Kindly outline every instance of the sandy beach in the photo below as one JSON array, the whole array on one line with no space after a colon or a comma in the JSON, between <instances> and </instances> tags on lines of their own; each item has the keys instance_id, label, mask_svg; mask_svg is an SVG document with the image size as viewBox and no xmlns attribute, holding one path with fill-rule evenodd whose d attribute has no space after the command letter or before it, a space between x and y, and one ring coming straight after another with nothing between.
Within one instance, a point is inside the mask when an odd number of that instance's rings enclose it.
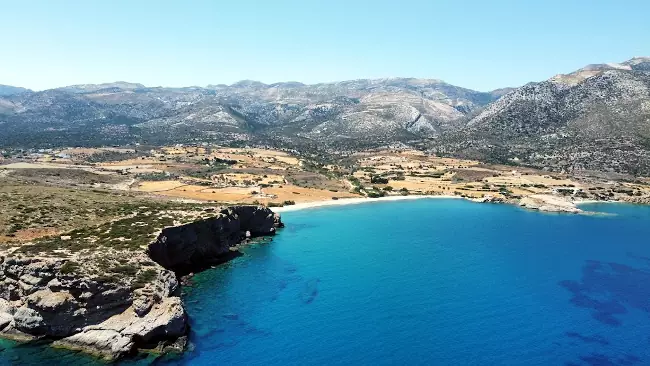
<instances>
[{"instance_id":1,"label":"sandy beach","mask_svg":"<svg viewBox=\"0 0 650 366\"><path fill-rule=\"evenodd\" d=\"M310 202L281 207L276 207L270 208L275 212L279 213L328 206L335 206L367 203L387 201L412 200L417 199L446 199L450 198L459 199L462 197L446 195L418 195L416 196L391 196L376 198L351 198L334 200Z\"/></svg>"},{"instance_id":2,"label":"sandy beach","mask_svg":"<svg viewBox=\"0 0 650 366\"><path fill-rule=\"evenodd\" d=\"M582 200L578 200L574 201L574 204L577 205L586 204L605 203L625 203L625 202L609 200L610 201L600 200L594 200L580 199Z\"/></svg>"}]
</instances>

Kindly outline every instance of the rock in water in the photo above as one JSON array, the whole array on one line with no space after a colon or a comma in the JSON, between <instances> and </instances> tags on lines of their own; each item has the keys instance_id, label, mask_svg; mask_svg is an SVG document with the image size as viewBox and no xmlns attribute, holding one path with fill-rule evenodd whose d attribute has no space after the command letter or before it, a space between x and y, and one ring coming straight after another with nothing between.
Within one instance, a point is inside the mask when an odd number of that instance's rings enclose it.
<instances>
[{"instance_id":1,"label":"rock in water","mask_svg":"<svg viewBox=\"0 0 650 366\"><path fill-rule=\"evenodd\" d=\"M187 315L179 297L169 297L154 305L152 309L142 318L132 309L114 316L99 324L86 327L79 333L55 342L55 346L88 352L100 355L108 359L113 359L118 355L123 355L132 351L137 342L142 346L155 344L166 339L176 339L185 336L187 329Z\"/></svg>"}]
</instances>

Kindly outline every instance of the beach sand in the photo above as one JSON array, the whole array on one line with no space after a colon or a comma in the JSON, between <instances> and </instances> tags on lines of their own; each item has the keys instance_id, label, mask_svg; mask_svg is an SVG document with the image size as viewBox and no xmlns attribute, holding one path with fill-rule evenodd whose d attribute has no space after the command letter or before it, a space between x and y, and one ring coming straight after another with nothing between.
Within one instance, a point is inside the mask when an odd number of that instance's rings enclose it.
<instances>
[{"instance_id":1,"label":"beach sand","mask_svg":"<svg viewBox=\"0 0 650 366\"><path fill-rule=\"evenodd\" d=\"M279 213L328 206L337 206L346 205L367 203L387 201L412 200L417 199L440 199L449 198L458 199L462 198L457 196L435 195L419 195L415 196L391 196L376 198L342 198L337 200L321 201L301 203L282 207L274 207L270 210Z\"/></svg>"}]
</instances>

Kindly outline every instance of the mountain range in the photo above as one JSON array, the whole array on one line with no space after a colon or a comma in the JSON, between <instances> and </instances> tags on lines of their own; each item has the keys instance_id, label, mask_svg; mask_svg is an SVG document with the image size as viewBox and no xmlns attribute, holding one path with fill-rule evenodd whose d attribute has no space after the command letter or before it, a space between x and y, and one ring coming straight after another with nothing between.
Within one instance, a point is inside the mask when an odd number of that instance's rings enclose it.
<instances>
[{"instance_id":1,"label":"mountain range","mask_svg":"<svg viewBox=\"0 0 650 366\"><path fill-rule=\"evenodd\" d=\"M343 155L362 149L397 144L407 144L439 154L469 157L492 162L529 165L552 170L577 171L609 171L650 176L650 57L637 57L622 63L589 65L574 72L518 87L481 92L455 86L436 79L397 78L347 81L307 85L297 82L268 84L247 80L230 85L213 85L181 88L147 87L141 84L123 82L77 85L36 92L20 88L0 86L0 146L108 145L212 142L233 145L263 145L294 149L308 154Z\"/></svg>"},{"instance_id":2,"label":"mountain range","mask_svg":"<svg viewBox=\"0 0 650 366\"><path fill-rule=\"evenodd\" d=\"M4 85L0 84L0 96L10 95L15 94L26 92L30 92L31 90L19 87L10 86L8 85Z\"/></svg>"}]
</instances>

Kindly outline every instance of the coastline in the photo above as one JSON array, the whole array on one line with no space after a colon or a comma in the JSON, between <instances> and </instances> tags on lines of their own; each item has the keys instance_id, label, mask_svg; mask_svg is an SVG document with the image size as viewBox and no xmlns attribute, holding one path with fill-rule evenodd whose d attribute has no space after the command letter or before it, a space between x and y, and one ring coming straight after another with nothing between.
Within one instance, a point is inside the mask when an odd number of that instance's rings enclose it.
<instances>
[{"instance_id":1,"label":"coastline","mask_svg":"<svg viewBox=\"0 0 650 366\"><path fill-rule=\"evenodd\" d=\"M340 206L378 202L396 201L422 199L464 199L473 202L484 202L465 197L450 195L410 195L408 196L391 196L375 198L360 197L356 198L343 198L336 200L328 200L298 203L294 205L279 207L271 207L272 211L278 213L290 212L323 207L334 206ZM584 214L589 214L578 207L584 204L605 203L631 203L626 201L580 200L576 201L568 200L562 203L562 198L548 195L532 195L528 197L542 200L538 202L518 201L500 201L503 203L510 204L532 210L543 212L560 212Z\"/></svg>"},{"instance_id":2,"label":"coastline","mask_svg":"<svg viewBox=\"0 0 650 366\"><path fill-rule=\"evenodd\" d=\"M610 203L631 203L629 202L622 201L602 200L581 200L577 201L574 201L575 206L576 205L589 204Z\"/></svg>"},{"instance_id":3,"label":"coastline","mask_svg":"<svg viewBox=\"0 0 650 366\"><path fill-rule=\"evenodd\" d=\"M413 195L409 196L391 196L375 198L368 198L364 197L356 198L344 198L336 200L307 202L303 203L298 203L294 205L279 207L275 207L271 208L273 212L281 213L286 212L315 208L330 206L338 206L367 203L389 201L413 200L418 199L463 199L462 197L449 195Z\"/></svg>"}]
</instances>

